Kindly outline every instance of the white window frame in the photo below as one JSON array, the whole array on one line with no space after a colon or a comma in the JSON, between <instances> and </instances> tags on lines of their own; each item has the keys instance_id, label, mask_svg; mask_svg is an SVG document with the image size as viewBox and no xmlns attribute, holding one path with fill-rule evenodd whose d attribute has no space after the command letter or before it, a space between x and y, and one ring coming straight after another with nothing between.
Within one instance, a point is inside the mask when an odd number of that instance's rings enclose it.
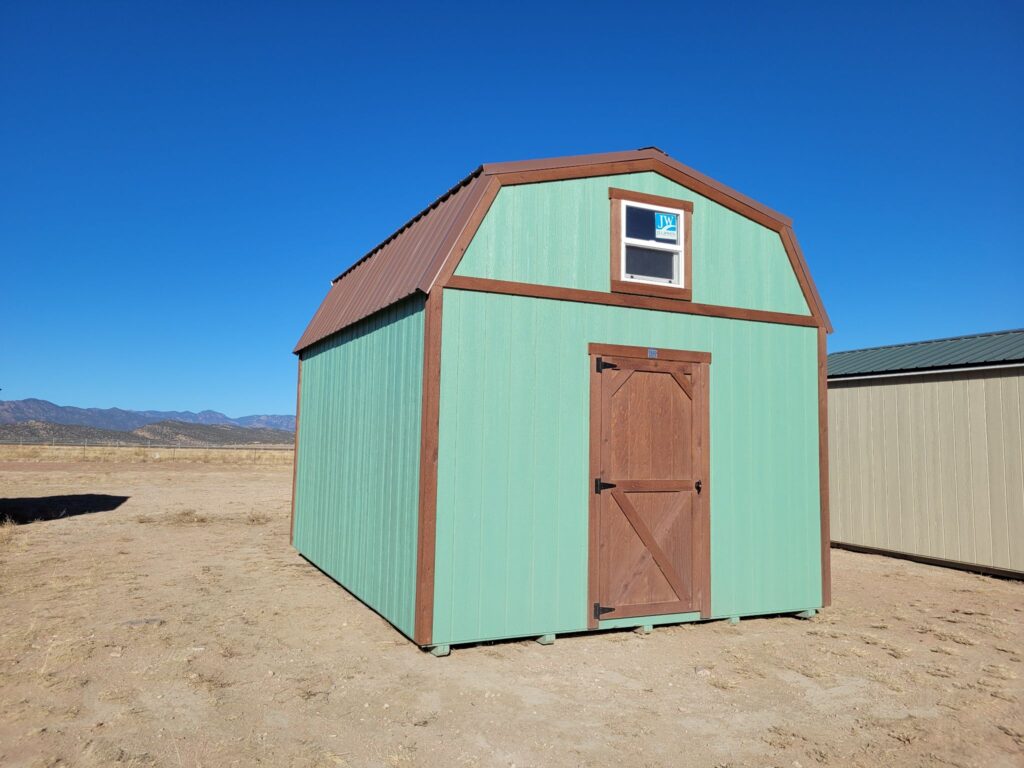
<instances>
[{"instance_id":1,"label":"white window frame","mask_svg":"<svg viewBox=\"0 0 1024 768\"><path fill-rule=\"evenodd\" d=\"M685 240L686 212L682 209L662 206L622 199L620 203L620 231L621 235L620 252L620 273L621 281L686 289L685 280ZM628 207L632 207L675 214L677 218L677 243L672 243L628 237L626 225ZM673 269L674 276L671 281L630 275L626 269L626 247L631 246L663 251L675 254Z\"/></svg>"}]
</instances>

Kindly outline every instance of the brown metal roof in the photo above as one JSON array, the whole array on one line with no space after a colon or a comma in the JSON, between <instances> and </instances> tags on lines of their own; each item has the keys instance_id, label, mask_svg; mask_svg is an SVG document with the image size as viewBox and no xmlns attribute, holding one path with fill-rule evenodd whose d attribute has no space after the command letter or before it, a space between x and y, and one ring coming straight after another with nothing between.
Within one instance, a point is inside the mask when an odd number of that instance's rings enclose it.
<instances>
[{"instance_id":1,"label":"brown metal roof","mask_svg":"<svg viewBox=\"0 0 1024 768\"><path fill-rule=\"evenodd\" d=\"M392 304L418 291L427 293L436 274L427 274L451 247L479 199L482 190L481 169L477 169L408 222L383 242L334 279L331 288L294 349L295 353Z\"/></svg>"},{"instance_id":2,"label":"brown metal roof","mask_svg":"<svg viewBox=\"0 0 1024 768\"><path fill-rule=\"evenodd\" d=\"M362 319L417 292L429 293L449 254L480 201L491 177L497 177L504 183L516 183L518 174L530 174L535 181L537 172L550 171L552 179L587 175L586 166L604 165L608 174L637 172L637 161L655 161L683 174L697 191L712 191L728 205L756 219L769 219L778 227L792 227L789 218L685 166L655 147L647 147L639 150L488 164L478 168L338 276L294 349L296 353ZM811 282L812 300L824 311Z\"/></svg>"}]
</instances>

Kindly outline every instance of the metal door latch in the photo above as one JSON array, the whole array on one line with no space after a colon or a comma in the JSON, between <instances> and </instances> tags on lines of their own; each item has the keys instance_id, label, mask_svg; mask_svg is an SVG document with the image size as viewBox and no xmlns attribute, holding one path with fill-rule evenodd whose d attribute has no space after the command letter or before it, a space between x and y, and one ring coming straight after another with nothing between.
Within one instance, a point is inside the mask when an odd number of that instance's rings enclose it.
<instances>
[{"instance_id":1,"label":"metal door latch","mask_svg":"<svg viewBox=\"0 0 1024 768\"><path fill-rule=\"evenodd\" d=\"M695 483L694 487L698 495L701 493L702 489L702 481L698 479Z\"/></svg>"}]
</instances>

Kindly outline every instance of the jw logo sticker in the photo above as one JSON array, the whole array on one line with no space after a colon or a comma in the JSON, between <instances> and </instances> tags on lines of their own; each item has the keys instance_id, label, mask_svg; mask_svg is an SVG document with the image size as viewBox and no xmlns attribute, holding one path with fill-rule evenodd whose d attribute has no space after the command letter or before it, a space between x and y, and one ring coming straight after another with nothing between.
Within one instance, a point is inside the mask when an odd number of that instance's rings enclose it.
<instances>
[{"instance_id":1,"label":"jw logo sticker","mask_svg":"<svg viewBox=\"0 0 1024 768\"><path fill-rule=\"evenodd\" d=\"M655 212L655 235L656 239L662 239L666 240L677 241L677 214L661 212Z\"/></svg>"}]
</instances>

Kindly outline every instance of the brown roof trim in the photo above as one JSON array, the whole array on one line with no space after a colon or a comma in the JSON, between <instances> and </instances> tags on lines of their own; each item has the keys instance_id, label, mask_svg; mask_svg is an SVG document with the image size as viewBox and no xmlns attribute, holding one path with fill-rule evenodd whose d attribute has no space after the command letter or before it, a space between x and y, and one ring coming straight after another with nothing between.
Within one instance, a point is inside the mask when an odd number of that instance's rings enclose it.
<instances>
[{"instance_id":1,"label":"brown roof trim","mask_svg":"<svg viewBox=\"0 0 1024 768\"><path fill-rule=\"evenodd\" d=\"M780 232L785 249L793 267L810 310L815 316L819 317L827 334L833 333L833 327L822 300L814 282L793 228L789 225Z\"/></svg>"},{"instance_id":2,"label":"brown roof trim","mask_svg":"<svg viewBox=\"0 0 1024 768\"><path fill-rule=\"evenodd\" d=\"M754 210L784 226L792 226L790 218L715 180L679 162L659 149L651 147L631 151L551 158L547 159L484 164L482 168L484 175L501 175L503 184L516 183L513 178L518 174L541 171L564 171L594 166L651 161L665 166L686 179L683 185L702 193L701 186L740 205ZM621 173L636 172L626 168L612 172ZM601 172L587 175L609 175L606 169ZM572 178L572 175L560 176L553 175L552 178ZM649 166L636 170L658 170Z\"/></svg>"}]
</instances>

